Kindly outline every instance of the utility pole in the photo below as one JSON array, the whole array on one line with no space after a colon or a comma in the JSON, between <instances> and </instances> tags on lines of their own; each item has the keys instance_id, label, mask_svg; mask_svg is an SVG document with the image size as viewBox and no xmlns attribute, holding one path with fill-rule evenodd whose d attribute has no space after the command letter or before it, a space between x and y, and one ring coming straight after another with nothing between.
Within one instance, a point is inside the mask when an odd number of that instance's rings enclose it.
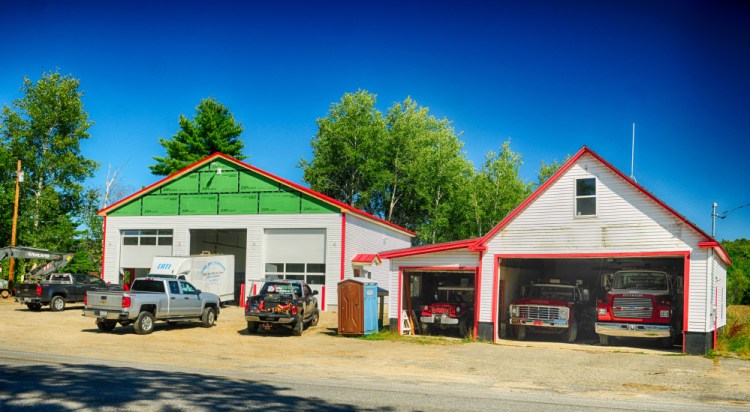
<instances>
[{"instance_id":1,"label":"utility pole","mask_svg":"<svg viewBox=\"0 0 750 412\"><path fill-rule=\"evenodd\" d=\"M16 245L17 218L18 214L18 209L19 197L20 185L19 183L23 181L23 173L21 169L21 162L20 158L17 162L16 181L15 192L14 209L12 222L11 243L11 247L15 247ZM14 277L15 259L11 258L9 261L9 275L8 280L10 285L13 281Z\"/></svg>"}]
</instances>

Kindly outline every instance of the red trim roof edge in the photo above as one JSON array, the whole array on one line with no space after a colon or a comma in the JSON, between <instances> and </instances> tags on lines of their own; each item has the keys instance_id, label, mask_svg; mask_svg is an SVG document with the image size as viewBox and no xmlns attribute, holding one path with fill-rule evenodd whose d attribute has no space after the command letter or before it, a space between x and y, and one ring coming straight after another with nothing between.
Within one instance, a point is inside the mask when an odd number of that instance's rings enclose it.
<instances>
[{"instance_id":1,"label":"red trim roof edge","mask_svg":"<svg viewBox=\"0 0 750 412\"><path fill-rule=\"evenodd\" d=\"M486 235L479 240L475 247L481 247L501 229L505 226L526 208L550 186L559 179L561 175L568 171L583 155L588 154L592 156L639 191L654 201L670 213L682 221L703 237L711 240L715 242L715 240L705 232L647 190L642 186L631 179L595 152L586 146L583 146L575 155L554 174L541 186L517 207ZM725 250L717 243L718 248L726 259L722 259L728 264L732 264Z\"/></svg>"},{"instance_id":2,"label":"red trim roof edge","mask_svg":"<svg viewBox=\"0 0 750 412\"><path fill-rule=\"evenodd\" d=\"M388 226L412 237L416 235L414 232L346 204L321 193L315 191L260 169L236 159L223 153L216 152L201 160L176 172L117 202L96 212L101 216L105 216L108 212L133 199L154 189L159 186L164 184L187 172L195 169L217 158L221 158L244 168L260 174L313 197L338 207L346 211L351 212L384 225Z\"/></svg>"},{"instance_id":3,"label":"red trim roof edge","mask_svg":"<svg viewBox=\"0 0 750 412\"><path fill-rule=\"evenodd\" d=\"M701 248L713 248L715 252L719 254L721 259L728 265L732 265L731 259L728 254L723 248L719 242L712 240L714 241L699 242L698 245Z\"/></svg>"},{"instance_id":4,"label":"red trim roof edge","mask_svg":"<svg viewBox=\"0 0 750 412\"><path fill-rule=\"evenodd\" d=\"M473 239L469 239L422 246L381 252L377 255L382 259L389 259L401 257L418 255L466 248L473 252L479 252L479 250L473 250L472 246L479 240L475 238Z\"/></svg>"}]
</instances>

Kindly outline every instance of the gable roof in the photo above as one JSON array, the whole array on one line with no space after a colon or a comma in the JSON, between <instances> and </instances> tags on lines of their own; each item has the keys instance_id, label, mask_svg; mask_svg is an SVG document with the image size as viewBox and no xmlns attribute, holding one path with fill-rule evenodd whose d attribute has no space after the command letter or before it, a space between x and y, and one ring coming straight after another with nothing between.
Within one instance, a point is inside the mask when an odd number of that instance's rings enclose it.
<instances>
[{"instance_id":1,"label":"gable roof","mask_svg":"<svg viewBox=\"0 0 750 412\"><path fill-rule=\"evenodd\" d=\"M376 265L380 265L381 261L377 254L357 254L351 260L352 264L365 265L370 265L374 263Z\"/></svg>"},{"instance_id":2,"label":"gable roof","mask_svg":"<svg viewBox=\"0 0 750 412\"><path fill-rule=\"evenodd\" d=\"M592 150L584 145L579 151L541 186L510 213L497 225L484 236L478 240L472 249L481 250L486 248L486 243L513 220L538 198L564 174L583 156L587 154L590 155L640 192L652 200L668 212L686 224L705 239L703 242L699 242L699 247L709 247L713 248L726 264L731 265L731 261L727 253L718 242L683 216L655 196L633 180L628 177Z\"/></svg>"},{"instance_id":3,"label":"gable roof","mask_svg":"<svg viewBox=\"0 0 750 412\"><path fill-rule=\"evenodd\" d=\"M231 163L242 169L251 171L324 202L339 209L341 213L350 213L355 214L375 223L389 228L411 237L415 236L414 232L377 217L327 196L295 183L262 170L229 156L219 152L213 154L166 177L98 211L98 215L105 216L112 211L127 203L151 192L217 159L222 159Z\"/></svg>"}]
</instances>

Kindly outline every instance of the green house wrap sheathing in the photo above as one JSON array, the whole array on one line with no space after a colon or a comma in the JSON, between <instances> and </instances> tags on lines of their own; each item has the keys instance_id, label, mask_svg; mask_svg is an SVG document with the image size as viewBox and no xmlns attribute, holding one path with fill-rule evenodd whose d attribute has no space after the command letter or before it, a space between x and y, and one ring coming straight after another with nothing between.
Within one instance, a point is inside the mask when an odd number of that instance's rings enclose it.
<instances>
[{"instance_id":1,"label":"green house wrap sheathing","mask_svg":"<svg viewBox=\"0 0 750 412\"><path fill-rule=\"evenodd\" d=\"M258 214L258 193L241 193L237 194L221 194L219 197L219 214Z\"/></svg>"},{"instance_id":2,"label":"green house wrap sheathing","mask_svg":"<svg viewBox=\"0 0 750 412\"><path fill-rule=\"evenodd\" d=\"M217 160L188 172L110 212L111 216L163 216L188 215L298 214L338 213L340 209L314 197L296 190L261 174L221 160Z\"/></svg>"},{"instance_id":3,"label":"green house wrap sheathing","mask_svg":"<svg viewBox=\"0 0 750 412\"><path fill-rule=\"evenodd\" d=\"M301 197L301 209L300 213L306 214L327 213L337 213L339 209L331 205L310 196L302 194Z\"/></svg>"},{"instance_id":4,"label":"green house wrap sheathing","mask_svg":"<svg viewBox=\"0 0 750 412\"><path fill-rule=\"evenodd\" d=\"M190 174L179 178L173 181L161 188L161 194L180 194L185 193L190 194L199 192L199 188L198 184L199 180L199 174Z\"/></svg>"},{"instance_id":5,"label":"green house wrap sheathing","mask_svg":"<svg viewBox=\"0 0 750 412\"><path fill-rule=\"evenodd\" d=\"M179 211L180 215L209 215L217 213L217 204L218 194L207 194L205 195L184 195L180 196L180 206Z\"/></svg>"},{"instance_id":6,"label":"green house wrap sheathing","mask_svg":"<svg viewBox=\"0 0 750 412\"><path fill-rule=\"evenodd\" d=\"M143 203L142 212L142 216L162 216L166 215L169 216L178 214L179 196L175 195L147 195L142 199Z\"/></svg>"},{"instance_id":7,"label":"green house wrap sheathing","mask_svg":"<svg viewBox=\"0 0 750 412\"><path fill-rule=\"evenodd\" d=\"M221 174L214 172L200 172L200 193L238 192L239 186L239 173L236 171L222 171Z\"/></svg>"},{"instance_id":8,"label":"green house wrap sheathing","mask_svg":"<svg viewBox=\"0 0 750 412\"><path fill-rule=\"evenodd\" d=\"M249 173L241 172L240 175L240 183L239 190L244 193L251 192L274 191L279 191L280 189L279 183L265 177L258 175L254 175Z\"/></svg>"},{"instance_id":9,"label":"green house wrap sheathing","mask_svg":"<svg viewBox=\"0 0 750 412\"><path fill-rule=\"evenodd\" d=\"M141 216L141 199L136 200L131 202L121 207L110 213L111 215L118 216Z\"/></svg>"},{"instance_id":10,"label":"green house wrap sheathing","mask_svg":"<svg viewBox=\"0 0 750 412\"><path fill-rule=\"evenodd\" d=\"M300 198L299 193L279 192L260 193L259 210L259 214L275 214L296 213L300 213Z\"/></svg>"}]
</instances>

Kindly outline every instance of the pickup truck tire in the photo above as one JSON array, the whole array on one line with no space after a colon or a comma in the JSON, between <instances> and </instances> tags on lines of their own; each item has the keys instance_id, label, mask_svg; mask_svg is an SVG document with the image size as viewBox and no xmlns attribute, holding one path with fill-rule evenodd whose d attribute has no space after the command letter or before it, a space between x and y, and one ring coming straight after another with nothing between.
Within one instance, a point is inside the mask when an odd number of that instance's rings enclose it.
<instances>
[{"instance_id":1,"label":"pickup truck tire","mask_svg":"<svg viewBox=\"0 0 750 412\"><path fill-rule=\"evenodd\" d=\"M247 330L249 334L254 334L258 332L258 326L259 328L258 322L247 321Z\"/></svg>"},{"instance_id":2,"label":"pickup truck tire","mask_svg":"<svg viewBox=\"0 0 750 412\"><path fill-rule=\"evenodd\" d=\"M522 341L526 339L527 331L525 326L519 326L518 328L517 335L517 339L520 341Z\"/></svg>"},{"instance_id":3,"label":"pickup truck tire","mask_svg":"<svg viewBox=\"0 0 750 412\"><path fill-rule=\"evenodd\" d=\"M216 313L215 309L211 307L206 307L208 308L204 308L202 313L201 318L202 327L208 328L214 326L216 319Z\"/></svg>"},{"instance_id":4,"label":"pickup truck tire","mask_svg":"<svg viewBox=\"0 0 750 412\"><path fill-rule=\"evenodd\" d=\"M319 321L319 312L316 311L313 316L309 323L309 326L317 326Z\"/></svg>"},{"instance_id":5,"label":"pickup truck tire","mask_svg":"<svg viewBox=\"0 0 750 412\"><path fill-rule=\"evenodd\" d=\"M50 302L50 309L51 311L56 312L63 311L65 308L65 301L63 297L61 296L54 296Z\"/></svg>"},{"instance_id":6,"label":"pickup truck tire","mask_svg":"<svg viewBox=\"0 0 750 412\"><path fill-rule=\"evenodd\" d=\"M296 322L292 330L292 335L295 336L301 336L303 331L304 322L302 316L300 316L299 320Z\"/></svg>"},{"instance_id":7,"label":"pickup truck tire","mask_svg":"<svg viewBox=\"0 0 750 412\"><path fill-rule=\"evenodd\" d=\"M571 343L575 342L577 338L577 334L578 328L577 322L574 318L565 332L562 333L562 338L564 342Z\"/></svg>"},{"instance_id":8,"label":"pickup truck tire","mask_svg":"<svg viewBox=\"0 0 750 412\"><path fill-rule=\"evenodd\" d=\"M137 334L144 335L152 333L154 329L154 325L155 319L153 314L149 312L145 311L140 313L134 324L135 333Z\"/></svg>"},{"instance_id":9,"label":"pickup truck tire","mask_svg":"<svg viewBox=\"0 0 750 412\"><path fill-rule=\"evenodd\" d=\"M600 334L599 337L600 345L603 346L609 346L611 342L611 340L609 336Z\"/></svg>"},{"instance_id":10,"label":"pickup truck tire","mask_svg":"<svg viewBox=\"0 0 750 412\"><path fill-rule=\"evenodd\" d=\"M116 327L117 323L116 321L101 320L101 319L96 321L96 324L99 330L103 332L111 332Z\"/></svg>"},{"instance_id":11,"label":"pickup truck tire","mask_svg":"<svg viewBox=\"0 0 750 412\"><path fill-rule=\"evenodd\" d=\"M37 303L27 303L26 305L28 309L34 311L38 311L41 309L42 305Z\"/></svg>"}]
</instances>

